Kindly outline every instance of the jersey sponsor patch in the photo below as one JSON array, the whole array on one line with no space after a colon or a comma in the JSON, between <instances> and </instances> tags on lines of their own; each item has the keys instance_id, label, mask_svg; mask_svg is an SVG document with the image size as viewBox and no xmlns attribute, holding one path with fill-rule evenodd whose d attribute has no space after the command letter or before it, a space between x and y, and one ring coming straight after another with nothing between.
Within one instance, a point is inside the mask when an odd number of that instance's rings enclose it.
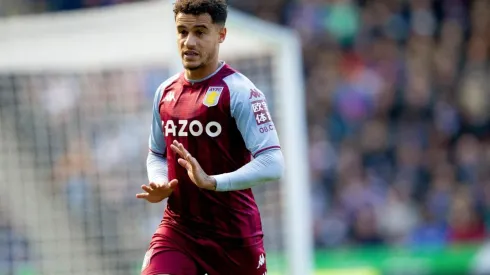
<instances>
[{"instance_id":1,"label":"jersey sponsor patch","mask_svg":"<svg viewBox=\"0 0 490 275\"><path fill-rule=\"evenodd\" d=\"M208 107L216 106L217 105L221 94L223 90L223 87L209 87L203 101L203 104Z\"/></svg>"},{"instance_id":2,"label":"jersey sponsor patch","mask_svg":"<svg viewBox=\"0 0 490 275\"><path fill-rule=\"evenodd\" d=\"M162 121L162 128L164 136L174 136L185 137L190 135L193 136L198 137L205 133L210 137L216 137L220 135L222 131L222 127L219 123L215 121L211 121L204 125L198 120L179 120L177 121L170 120L166 121Z\"/></svg>"},{"instance_id":3,"label":"jersey sponsor patch","mask_svg":"<svg viewBox=\"0 0 490 275\"><path fill-rule=\"evenodd\" d=\"M257 125L260 125L271 122L271 118L265 100L257 100L251 102L252 109Z\"/></svg>"}]
</instances>

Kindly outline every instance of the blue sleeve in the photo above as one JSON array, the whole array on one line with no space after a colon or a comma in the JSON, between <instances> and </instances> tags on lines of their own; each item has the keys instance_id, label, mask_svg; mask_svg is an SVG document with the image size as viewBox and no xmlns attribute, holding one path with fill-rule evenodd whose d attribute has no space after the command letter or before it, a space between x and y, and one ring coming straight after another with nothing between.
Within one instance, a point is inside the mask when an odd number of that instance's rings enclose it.
<instances>
[{"instance_id":1,"label":"blue sleeve","mask_svg":"<svg viewBox=\"0 0 490 275\"><path fill-rule=\"evenodd\" d=\"M216 181L216 191L220 192L242 190L250 188L266 182L280 179L284 172L284 159L281 150L267 150L267 151L259 155L250 162L237 170L232 172L213 176Z\"/></svg>"},{"instance_id":2,"label":"blue sleeve","mask_svg":"<svg viewBox=\"0 0 490 275\"><path fill-rule=\"evenodd\" d=\"M255 87L251 81L241 74L236 73L224 79L230 91L230 102L231 116L235 119L237 127L241 134L247 148L251 152L254 157L252 161L235 171L212 176L216 179L216 191L231 191L247 189L262 183L274 180L281 178L284 168L284 161L279 142L278 136L267 105L266 99L263 93Z\"/></svg>"},{"instance_id":3,"label":"blue sleeve","mask_svg":"<svg viewBox=\"0 0 490 275\"><path fill-rule=\"evenodd\" d=\"M252 82L242 75L237 73L226 78L225 80L230 91L230 102L231 116L235 119L237 127L240 132L248 150L251 152L254 157L265 151L273 149L280 149L280 144L276 130L267 106L267 101L264 94L260 90L254 86Z\"/></svg>"},{"instance_id":4,"label":"blue sleeve","mask_svg":"<svg viewBox=\"0 0 490 275\"><path fill-rule=\"evenodd\" d=\"M157 155L164 156L166 155L166 147L165 140L163 135L161 117L160 119L159 105L160 99L162 95L164 84L162 84L157 90L154 97L153 106L152 119L151 128L149 140L149 147L150 151Z\"/></svg>"}]
</instances>

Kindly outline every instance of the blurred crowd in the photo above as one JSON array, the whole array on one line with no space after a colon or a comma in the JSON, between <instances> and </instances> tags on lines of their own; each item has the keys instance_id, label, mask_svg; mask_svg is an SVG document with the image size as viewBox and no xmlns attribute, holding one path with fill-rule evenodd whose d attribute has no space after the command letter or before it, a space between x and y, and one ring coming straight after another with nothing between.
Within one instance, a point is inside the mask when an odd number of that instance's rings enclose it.
<instances>
[{"instance_id":1,"label":"blurred crowd","mask_svg":"<svg viewBox=\"0 0 490 275\"><path fill-rule=\"evenodd\" d=\"M335 7L343 14L341 21L351 17L351 24L331 22L316 30L328 37L318 45L308 42L305 58L307 67L312 174L316 190L322 190L327 200L318 199L315 208L317 245L334 245L346 242L373 244L443 245L448 243L479 242L488 235L490 222L490 175L485 169L489 161L488 122L487 59L489 42L487 37L489 22L486 16L490 3L486 1L435 1L417 0L408 2L398 1L374 1L365 3L359 8L345 4ZM317 34L306 33L305 41L316 40Z\"/></svg>"},{"instance_id":2,"label":"blurred crowd","mask_svg":"<svg viewBox=\"0 0 490 275\"><path fill-rule=\"evenodd\" d=\"M479 243L490 234L490 174L486 168L490 165L488 65L490 22L487 16L490 11L490 1L440 0L380 0L372 1L320 0L276 1L230 1L235 5L266 20L290 26L298 31L303 42L308 110L310 161L314 202L315 238L317 247L329 247L341 245L430 245L439 246L454 243Z\"/></svg>"},{"instance_id":3,"label":"blurred crowd","mask_svg":"<svg viewBox=\"0 0 490 275\"><path fill-rule=\"evenodd\" d=\"M317 247L333 247L343 245L400 245L409 246L480 242L490 235L490 172L485 169L490 163L490 96L488 86L489 69L487 63L490 47L490 0L357 0L279 0L257 1L229 0L231 5L266 20L289 26L297 30L302 38L308 109L310 171L312 181L315 239ZM0 15L73 9L136 1L112 0L3 0L6 8L0 10ZM123 125L101 140L95 153L108 156L107 150L118 150L114 139L136 139ZM52 105L48 94L45 98L46 108L53 112L62 112L67 109L58 100L64 91L52 91L58 103ZM83 159L58 160L59 178L71 170L65 166ZM120 158L107 162L106 158L96 165L107 166L108 180L113 174L110 167L119 165ZM138 96L132 95L136 108L143 108ZM75 148L82 148L86 141L75 141ZM138 128L139 122L128 120L129 126ZM69 98L64 101L68 105L75 103ZM80 186L74 177L72 187ZM127 152L138 152L139 147ZM73 193L83 192L75 188Z\"/></svg>"}]
</instances>

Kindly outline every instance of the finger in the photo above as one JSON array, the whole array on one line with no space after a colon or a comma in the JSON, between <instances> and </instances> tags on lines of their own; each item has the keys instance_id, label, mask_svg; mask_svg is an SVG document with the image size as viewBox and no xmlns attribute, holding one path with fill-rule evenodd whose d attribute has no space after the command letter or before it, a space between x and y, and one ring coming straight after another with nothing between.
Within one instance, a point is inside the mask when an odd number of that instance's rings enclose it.
<instances>
[{"instance_id":1,"label":"finger","mask_svg":"<svg viewBox=\"0 0 490 275\"><path fill-rule=\"evenodd\" d=\"M191 164L187 161L184 159L180 158L179 157L178 162L181 166L187 170L190 170L192 168Z\"/></svg>"},{"instance_id":2,"label":"finger","mask_svg":"<svg viewBox=\"0 0 490 275\"><path fill-rule=\"evenodd\" d=\"M175 179L171 180L171 181L167 183L168 188L172 189L176 188L178 184L178 180L176 179Z\"/></svg>"},{"instance_id":3,"label":"finger","mask_svg":"<svg viewBox=\"0 0 490 275\"><path fill-rule=\"evenodd\" d=\"M170 146L172 150L173 151L177 154L182 157L184 157L183 152L181 151L177 145L173 144L170 145Z\"/></svg>"},{"instance_id":4,"label":"finger","mask_svg":"<svg viewBox=\"0 0 490 275\"><path fill-rule=\"evenodd\" d=\"M144 199L148 198L149 194L147 193L138 193L137 195L136 193L136 198L140 199Z\"/></svg>"},{"instance_id":5,"label":"finger","mask_svg":"<svg viewBox=\"0 0 490 275\"><path fill-rule=\"evenodd\" d=\"M156 183L152 182L149 184L150 186L153 190L158 188L159 187Z\"/></svg>"},{"instance_id":6,"label":"finger","mask_svg":"<svg viewBox=\"0 0 490 275\"><path fill-rule=\"evenodd\" d=\"M182 151L183 148L182 144L179 142L175 140L174 139L173 144L177 149L180 153L180 154L184 154L185 153L183 149Z\"/></svg>"},{"instance_id":7,"label":"finger","mask_svg":"<svg viewBox=\"0 0 490 275\"><path fill-rule=\"evenodd\" d=\"M184 157L188 162L192 156L190 154L184 147L180 142L178 145L178 147L181 151L183 155L181 156Z\"/></svg>"},{"instance_id":8,"label":"finger","mask_svg":"<svg viewBox=\"0 0 490 275\"><path fill-rule=\"evenodd\" d=\"M200 166L197 160L195 160L197 159L191 156L189 160L188 161L192 167L192 168L196 169L200 168Z\"/></svg>"},{"instance_id":9,"label":"finger","mask_svg":"<svg viewBox=\"0 0 490 275\"><path fill-rule=\"evenodd\" d=\"M141 188L146 191L149 192L145 189L149 189L151 192L153 190L151 186L149 185L141 185Z\"/></svg>"}]
</instances>

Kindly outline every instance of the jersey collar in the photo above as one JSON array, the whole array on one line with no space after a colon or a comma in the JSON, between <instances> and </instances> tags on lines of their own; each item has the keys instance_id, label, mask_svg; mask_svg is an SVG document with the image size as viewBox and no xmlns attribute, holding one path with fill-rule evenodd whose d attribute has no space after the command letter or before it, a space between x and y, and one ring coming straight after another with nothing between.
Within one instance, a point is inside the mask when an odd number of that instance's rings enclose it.
<instances>
[{"instance_id":1,"label":"jersey collar","mask_svg":"<svg viewBox=\"0 0 490 275\"><path fill-rule=\"evenodd\" d=\"M185 81L186 81L191 84L193 84L197 83L202 82L209 79L215 75L226 65L225 61L220 61L221 65L217 68L217 70L213 72L213 73L209 75L204 78L197 80L190 80L186 78L185 73L183 74L184 76Z\"/></svg>"}]
</instances>

